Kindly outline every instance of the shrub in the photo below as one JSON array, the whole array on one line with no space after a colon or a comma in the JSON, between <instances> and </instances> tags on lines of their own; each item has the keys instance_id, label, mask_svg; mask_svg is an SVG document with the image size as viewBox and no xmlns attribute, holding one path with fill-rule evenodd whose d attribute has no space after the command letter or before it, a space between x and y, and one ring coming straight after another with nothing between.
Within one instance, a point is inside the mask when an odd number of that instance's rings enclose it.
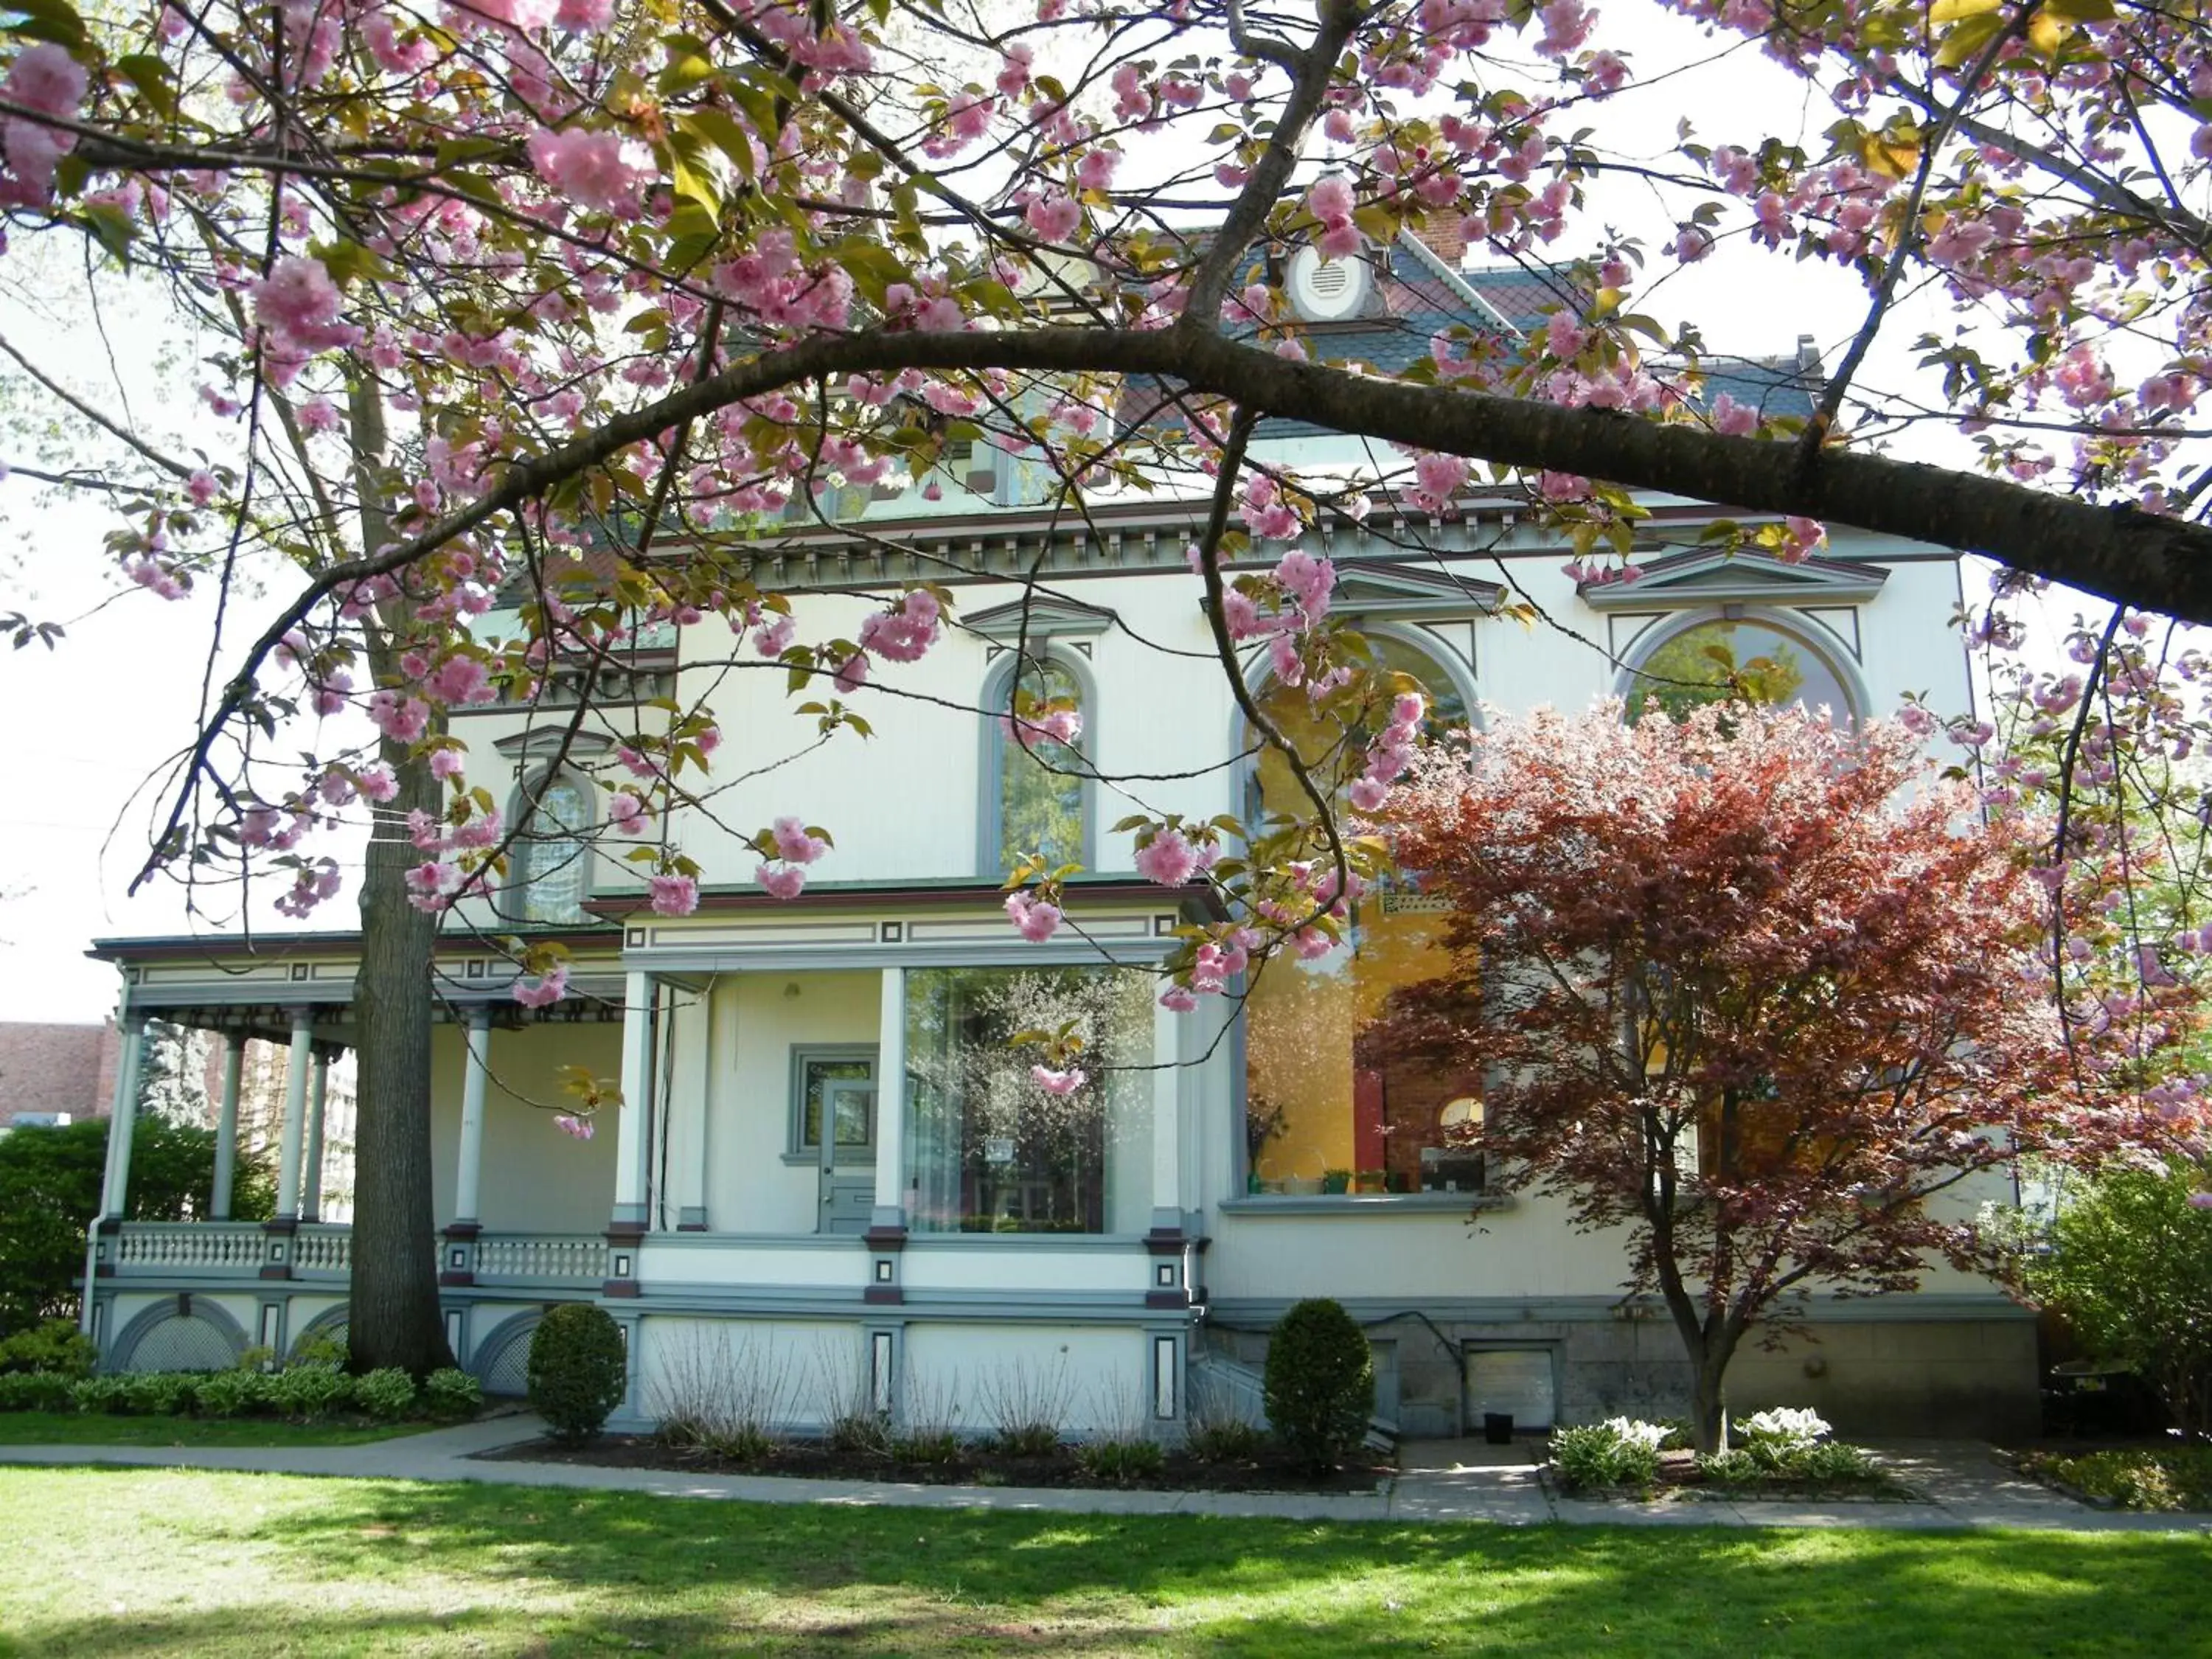
<instances>
[{"instance_id":1,"label":"shrub","mask_svg":"<svg viewBox=\"0 0 2212 1659\"><path fill-rule=\"evenodd\" d=\"M196 1390L196 1407L202 1415L225 1419L249 1415L268 1404L265 1378L257 1370L235 1370L212 1373L199 1379Z\"/></svg>"},{"instance_id":2,"label":"shrub","mask_svg":"<svg viewBox=\"0 0 2212 1659\"><path fill-rule=\"evenodd\" d=\"M343 1369L349 1358L347 1345L343 1340L322 1331L304 1335L295 1344L288 1364L295 1365L319 1365L334 1369Z\"/></svg>"},{"instance_id":3,"label":"shrub","mask_svg":"<svg viewBox=\"0 0 2212 1659\"><path fill-rule=\"evenodd\" d=\"M1070 1386L1064 1360L1049 1369L1034 1368L1025 1361L1019 1360L987 1377L979 1391L986 1415L994 1425L993 1443L1002 1455L1018 1457L1044 1457L1057 1451L1061 1438L1060 1425L1066 1417Z\"/></svg>"},{"instance_id":4,"label":"shrub","mask_svg":"<svg viewBox=\"0 0 2212 1659\"><path fill-rule=\"evenodd\" d=\"M1075 1449L1079 1465L1094 1479L1125 1485L1158 1476L1164 1467L1164 1450L1158 1441L1138 1435L1115 1435L1081 1443Z\"/></svg>"},{"instance_id":5,"label":"shrub","mask_svg":"<svg viewBox=\"0 0 2212 1659\"><path fill-rule=\"evenodd\" d=\"M1231 1418L1194 1423L1186 1439L1188 1451L1200 1462L1209 1464L1249 1461L1255 1457L1264 1442L1264 1434L1253 1425Z\"/></svg>"},{"instance_id":6,"label":"shrub","mask_svg":"<svg viewBox=\"0 0 2212 1659\"><path fill-rule=\"evenodd\" d=\"M71 1378L89 1377L97 1367L98 1347L80 1332L73 1321L52 1318L0 1340L0 1373L40 1372Z\"/></svg>"},{"instance_id":7,"label":"shrub","mask_svg":"<svg viewBox=\"0 0 2212 1659\"><path fill-rule=\"evenodd\" d=\"M832 1450L846 1454L888 1456L891 1452L892 1438L887 1414L871 1410L849 1408L833 1418L824 1430L824 1443Z\"/></svg>"},{"instance_id":8,"label":"shrub","mask_svg":"<svg viewBox=\"0 0 2212 1659\"><path fill-rule=\"evenodd\" d=\"M131 1408L131 1395L125 1377L114 1376L82 1378L71 1385L70 1393L73 1408L86 1413L126 1413Z\"/></svg>"},{"instance_id":9,"label":"shrub","mask_svg":"<svg viewBox=\"0 0 2212 1659\"><path fill-rule=\"evenodd\" d=\"M945 1464L957 1460L961 1447L958 1434L950 1427L940 1425L919 1427L891 1438L890 1454L896 1462L916 1464Z\"/></svg>"},{"instance_id":10,"label":"shrub","mask_svg":"<svg viewBox=\"0 0 2212 1659\"><path fill-rule=\"evenodd\" d=\"M605 1311L584 1303L571 1303L550 1310L533 1333L527 1363L527 1390L530 1405L546 1419L550 1437L562 1444L580 1444L596 1437L627 1389L627 1358L620 1327Z\"/></svg>"},{"instance_id":11,"label":"shrub","mask_svg":"<svg viewBox=\"0 0 2212 1659\"><path fill-rule=\"evenodd\" d=\"M0 1411L67 1412L76 1408L72 1392L76 1379L52 1373L26 1371L0 1374Z\"/></svg>"},{"instance_id":12,"label":"shrub","mask_svg":"<svg viewBox=\"0 0 2212 1659\"><path fill-rule=\"evenodd\" d=\"M258 1373L269 1371L277 1368L277 1357L274 1348L265 1345L256 1345L244 1349L234 1363L234 1368L240 1371Z\"/></svg>"},{"instance_id":13,"label":"shrub","mask_svg":"<svg viewBox=\"0 0 2212 1659\"><path fill-rule=\"evenodd\" d=\"M2178 1160L2162 1170L2112 1169L2060 1209L2051 1230L2049 1251L2027 1258L2022 1275L2030 1295L2061 1316L2087 1349L2098 1358L2130 1364L2155 1388L2175 1426L2191 1435L2212 1435L2212 1211L2193 1206L2191 1196L2212 1182L2205 1166Z\"/></svg>"},{"instance_id":14,"label":"shrub","mask_svg":"<svg viewBox=\"0 0 2212 1659\"><path fill-rule=\"evenodd\" d=\"M261 1395L278 1413L304 1422L322 1418L343 1405L352 1395L353 1381L333 1366L317 1364L295 1364L265 1377Z\"/></svg>"},{"instance_id":15,"label":"shrub","mask_svg":"<svg viewBox=\"0 0 2212 1659\"><path fill-rule=\"evenodd\" d=\"M1298 1465L1316 1474L1334 1468L1363 1437L1373 1410L1375 1392L1372 1353L1364 1334L1338 1302L1315 1298L1295 1304L1275 1327L1267 1357L1264 1377L1264 1406L1273 1431Z\"/></svg>"},{"instance_id":16,"label":"shrub","mask_svg":"<svg viewBox=\"0 0 2212 1659\"><path fill-rule=\"evenodd\" d=\"M1741 1449L1733 1449L1700 1455L1697 1460L1697 1468L1708 1483L1723 1486L1754 1485L1765 1474L1760 1465Z\"/></svg>"},{"instance_id":17,"label":"shrub","mask_svg":"<svg viewBox=\"0 0 2212 1659\"><path fill-rule=\"evenodd\" d=\"M353 1403L367 1415L381 1420L397 1421L408 1416L416 1403L416 1389L413 1378L403 1368L390 1367L374 1370L352 1380Z\"/></svg>"},{"instance_id":18,"label":"shrub","mask_svg":"<svg viewBox=\"0 0 2212 1659\"><path fill-rule=\"evenodd\" d=\"M1626 1486L1646 1488L1656 1481L1660 1466L1659 1448L1667 1433L1663 1426L1618 1417L1604 1423L1557 1429L1551 1437L1550 1458L1563 1483L1571 1490Z\"/></svg>"},{"instance_id":19,"label":"shrub","mask_svg":"<svg viewBox=\"0 0 2212 1659\"><path fill-rule=\"evenodd\" d=\"M421 1404L429 1415L441 1419L458 1419L473 1417L482 1407L483 1397L481 1384L474 1376L458 1367L446 1367L432 1372L422 1384Z\"/></svg>"},{"instance_id":20,"label":"shrub","mask_svg":"<svg viewBox=\"0 0 2212 1659\"><path fill-rule=\"evenodd\" d=\"M121 1379L126 1410L136 1415L174 1415L191 1410L196 1396L198 1377L191 1374L170 1372L149 1372L127 1375Z\"/></svg>"},{"instance_id":21,"label":"shrub","mask_svg":"<svg viewBox=\"0 0 2212 1659\"><path fill-rule=\"evenodd\" d=\"M2033 1455L2026 1465L2034 1472L2053 1476L2091 1498L2130 1509L2160 1510L2212 1509L2212 1447L2200 1446L2101 1450L2074 1457Z\"/></svg>"}]
</instances>

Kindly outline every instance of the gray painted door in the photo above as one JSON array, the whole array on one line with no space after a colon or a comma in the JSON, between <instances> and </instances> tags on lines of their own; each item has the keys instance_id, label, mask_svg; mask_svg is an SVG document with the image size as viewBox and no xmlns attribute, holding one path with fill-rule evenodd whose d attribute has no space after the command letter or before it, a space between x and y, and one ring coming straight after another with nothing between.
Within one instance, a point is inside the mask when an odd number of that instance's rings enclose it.
<instances>
[{"instance_id":1,"label":"gray painted door","mask_svg":"<svg viewBox=\"0 0 2212 1659\"><path fill-rule=\"evenodd\" d=\"M823 1085L817 1232L855 1236L866 1231L872 1218L875 1176L873 1168L875 1086L872 1081L833 1079Z\"/></svg>"},{"instance_id":2,"label":"gray painted door","mask_svg":"<svg viewBox=\"0 0 2212 1659\"><path fill-rule=\"evenodd\" d=\"M1509 1413L1517 1431L1545 1429L1552 1427L1556 1410L1553 1356L1549 1348L1469 1348L1466 1353L1468 1431L1480 1433L1486 1413Z\"/></svg>"}]
</instances>

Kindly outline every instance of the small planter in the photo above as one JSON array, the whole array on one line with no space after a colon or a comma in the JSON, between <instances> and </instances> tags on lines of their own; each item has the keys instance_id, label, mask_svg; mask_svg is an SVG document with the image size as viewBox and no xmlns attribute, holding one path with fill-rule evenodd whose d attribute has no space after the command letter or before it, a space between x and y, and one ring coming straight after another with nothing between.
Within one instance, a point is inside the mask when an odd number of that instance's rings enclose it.
<instances>
[{"instance_id":1,"label":"small planter","mask_svg":"<svg viewBox=\"0 0 2212 1659\"><path fill-rule=\"evenodd\" d=\"M1388 1190L1388 1178L1384 1171L1379 1170L1358 1171L1352 1179L1350 1191L1359 1194L1380 1194Z\"/></svg>"},{"instance_id":2,"label":"small planter","mask_svg":"<svg viewBox=\"0 0 2212 1659\"><path fill-rule=\"evenodd\" d=\"M1486 1413L1483 1416L1484 1438L1486 1443L1495 1445L1511 1444L1514 1436L1514 1419L1510 1413Z\"/></svg>"}]
</instances>

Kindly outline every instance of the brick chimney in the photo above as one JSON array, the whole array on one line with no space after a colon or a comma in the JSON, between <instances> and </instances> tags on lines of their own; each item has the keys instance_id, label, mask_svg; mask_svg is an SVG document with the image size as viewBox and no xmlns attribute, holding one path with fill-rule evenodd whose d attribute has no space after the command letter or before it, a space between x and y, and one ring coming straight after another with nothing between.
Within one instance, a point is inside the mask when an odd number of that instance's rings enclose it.
<instances>
[{"instance_id":1,"label":"brick chimney","mask_svg":"<svg viewBox=\"0 0 2212 1659\"><path fill-rule=\"evenodd\" d=\"M1462 220L1455 215L1431 214L1424 227L1412 233L1455 273L1462 267L1468 248L1468 242L1461 229Z\"/></svg>"}]
</instances>

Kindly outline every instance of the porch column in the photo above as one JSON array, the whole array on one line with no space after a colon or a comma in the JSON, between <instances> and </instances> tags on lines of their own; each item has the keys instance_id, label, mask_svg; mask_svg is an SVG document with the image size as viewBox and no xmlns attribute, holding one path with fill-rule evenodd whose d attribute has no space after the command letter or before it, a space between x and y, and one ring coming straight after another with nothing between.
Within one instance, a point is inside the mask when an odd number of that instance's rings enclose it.
<instances>
[{"instance_id":1,"label":"porch column","mask_svg":"<svg viewBox=\"0 0 2212 1659\"><path fill-rule=\"evenodd\" d=\"M334 1050L319 1044L314 1049L305 1147L301 1175L301 1218L309 1223L319 1222L324 1171L325 1123L329 1070Z\"/></svg>"},{"instance_id":2,"label":"porch column","mask_svg":"<svg viewBox=\"0 0 2212 1659\"><path fill-rule=\"evenodd\" d=\"M215 1158L215 1168L210 1212L213 1220L224 1221L231 1218L235 1170L238 1119L244 1048L247 1039L242 1030L227 1032Z\"/></svg>"},{"instance_id":3,"label":"porch column","mask_svg":"<svg viewBox=\"0 0 2212 1659\"><path fill-rule=\"evenodd\" d=\"M1152 1228L1145 1240L1150 1268L1145 1302L1149 1308L1178 1310L1189 1308L1194 1273L1193 1243L1185 1236L1181 1173L1182 1118L1180 1104L1183 1079L1182 1056L1182 1016L1155 1001L1152 1062L1152 1174L1153 1201ZM1177 1416L1180 1390L1175 1383L1181 1368L1179 1339L1170 1334L1164 1354L1155 1343L1154 1416L1170 1419Z\"/></svg>"},{"instance_id":4,"label":"porch column","mask_svg":"<svg viewBox=\"0 0 2212 1659\"><path fill-rule=\"evenodd\" d=\"M1155 1001L1152 1084L1153 1231L1181 1232L1182 1226L1181 1165L1182 1015Z\"/></svg>"},{"instance_id":5,"label":"porch column","mask_svg":"<svg viewBox=\"0 0 2212 1659\"><path fill-rule=\"evenodd\" d=\"M313 1062L313 1008L303 1006L294 1011L287 1073L287 1092L280 1139L276 1220L279 1223L295 1222L299 1214L300 1174L309 1079Z\"/></svg>"},{"instance_id":6,"label":"porch column","mask_svg":"<svg viewBox=\"0 0 2212 1659\"><path fill-rule=\"evenodd\" d=\"M488 1050L490 1010L477 1006L466 1011L464 1086L454 1211L455 1225L476 1229L479 1224L481 1165L489 1073Z\"/></svg>"},{"instance_id":7,"label":"porch column","mask_svg":"<svg viewBox=\"0 0 2212 1659\"><path fill-rule=\"evenodd\" d=\"M131 1152L147 1036L147 1020L143 1013L125 1014L120 1026L121 1042L107 1141L101 1213L108 1220L119 1221L126 1215Z\"/></svg>"},{"instance_id":8,"label":"porch column","mask_svg":"<svg viewBox=\"0 0 2212 1659\"><path fill-rule=\"evenodd\" d=\"M641 1235L648 1224L649 1158L652 1124L653 1038L659 987L653 975L641 970L626 975L621 1074L623 1102L618 1116L617 1157L611 1229Z\"/></svg>"},{"instance_id":9,"label":"porch column","mask_svg":"<svg viewBox=\"0 0 2212 1659\"><path fill-rule=\"evenodd\" d=\"M889 966L881 974L877 1074L876 1178L872 1230L903 1229L907 1219L904 1204L906 1188L905 1161L906 1099L904 969Z\"/></svg>"}]
</instances>

